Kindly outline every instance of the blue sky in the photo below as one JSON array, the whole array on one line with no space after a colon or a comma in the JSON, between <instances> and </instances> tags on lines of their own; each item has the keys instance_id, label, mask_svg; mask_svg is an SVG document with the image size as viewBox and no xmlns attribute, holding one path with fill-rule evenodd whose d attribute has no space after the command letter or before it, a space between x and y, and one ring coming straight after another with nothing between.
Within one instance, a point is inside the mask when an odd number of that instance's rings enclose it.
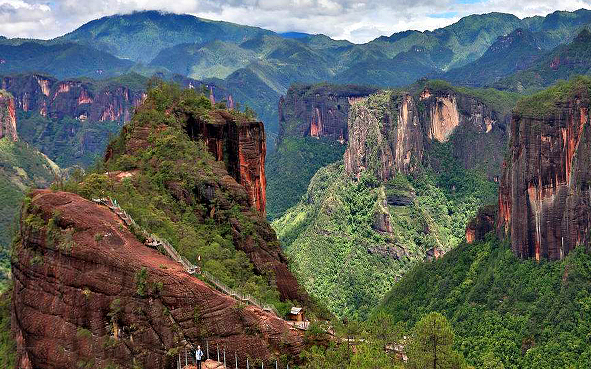
<instances>
[{"instance_id":1,"label":"blue sky","mask_svg":"<svg viewBox=\"0 0 591 369\"><path fill-rule=\"evenodd\" d=\"M207 18L257 26L280 32L292 31L325 34L336 39L347 39L356 43L366 42L380 36L410 29L431 30L448 25L469 14L480 14L494 11L514 14L520 18L536 15L545 15L557 10L591 9L591 0L441 0L437 1L425 0L172 0L0 0L0 34L10 37L52 38L68 32L91 20L102 16L141 10L155 9L178 13L187 13Z\"/></svg>"}]
</instances>

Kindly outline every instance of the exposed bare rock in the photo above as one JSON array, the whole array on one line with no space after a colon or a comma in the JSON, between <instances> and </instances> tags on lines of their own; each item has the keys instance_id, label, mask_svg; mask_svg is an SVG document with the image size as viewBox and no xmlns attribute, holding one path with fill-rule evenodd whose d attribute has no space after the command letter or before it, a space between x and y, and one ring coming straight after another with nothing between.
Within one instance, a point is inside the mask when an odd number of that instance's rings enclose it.
<instances>
[{"instance_id":1,"label":"exposed bare rock","mask_svg":"<svg viewBox=\"0 0 591 369\"><path fill-rule=\"evenodd\" d=\"M256 121L241 121L227 112L220 110L211 113L209 119L192 119L187 126L187 131L191 137L204 140L209 150L218 161L224 161L229 174L247 190L252 206L265 215L266 199L266 183L265 170L266 144L264 126L262 122Z\"/></svg>"},{"instance_id":2,"label":"exposed bare rock","mask_svg":"<svg viewBox=\"0 0 591 369\"><path fill-rule=\"evenodd\" d=\"M0 90L0 139L4 137L8 137L11 141L18 141L16 117L14 99L10 94Z\"/></svg>"},{"instance_id":3,"label":"exposed bare rock","mask_svg":"<svg viewBox=\"0 0 591 369\"><path fill-rule=\"evenodd\" d=\"M359 99L377 91L377 89L368 87L349 85L335 85L322 84L318 85L295 85L290 88L285 96L281 97L279 104L279 120L280 128L279 137L292 136L301 137L305 136L329 138L343 142L347 140L348 134L348 114L351 103Z\"/></svg>"},{"instance_id":4,"label":"exposed bare rock","mask_svg":"<svg viewBox=\"0 0 591 369\"><path fill-rule=\"evenodd\" d=\"M92 82L87 81L71 80L59 81L53 78L35 74L14 76L2 78L2 88L12 93L16 101L16 107L26 112L36 112L43 116L59 119L66 117L71 117L83 121L87 120L94 121L118 121L125 122L130 120L134 108L141 104L145 96L144 91L135 91L123 86L109 85L97 90Z\"/></svg>"},{"instance_id":5,"label":"exposed bare rock","mask_svg":"<svg viewBox=\"0 0 591 369\"><path fill-rule=\"evenodd\" d=\"M510 235L513 250L517 256L524 258L547 259L561 259L577 246L588 242L591 219L591 151L591 131L589 127L589 85L583 85L577 90L571 85L574 89L568 92L573 96L566 101L556 102L546 101L544 105L535 105L541 108L550 104L552 108L548 114L532 115L530 111L517 110L514 114L511 125L511 143L508 160L505 164L499 194L499 230ZM541 99L537 96L532 98Z\"/></svg>"},{"instance_id":6,"label":"exposed bare rock","mask_svg":"<svg viewBox=\"0 0 591 369\"><path fill-rule=\"evenodd\" d=\"M39 190L32 192L32 199L22 214L20 240L15 247L12 263L14 280L12 328L17 341L18 368L72 368L81 366L102 367L111 364L130 369L135 363L143 368L176 368L176 350L186 340L194 344L202 344L206 338L211 346L217 344L244 357L267 359L272 355L297 355L302 348L302 336L284 321L253 306L240 306L236 300L217 292L196 277L188 275L181 266L165 256L139 242L111 210L69 193Z\"/></svg>"},{"instance_id":7,"label":"exposed bare rock","mask_svg":"<svg viewBox=\"0 0 591 369\"><path fill-rule=\"evenodd\" d=\"M453 153L467 169L483 166L491 179L500 175L500 164L502 160L502 150L506 143L505 124L506 118L474 97L457 93L450 89L434 91L425 88L420 94L414 95L390 91L381 92L359 100L351 105L349 117L349 143L344 159L347 172L358 179L364 171L368 170L382 180L390 179L398 172L411 173L422 163L428 161L428 165L437 170L439 165L435 157L428 157L428 149L437 142L444 143L450 141Z\"/></svg>"}]
</instances>

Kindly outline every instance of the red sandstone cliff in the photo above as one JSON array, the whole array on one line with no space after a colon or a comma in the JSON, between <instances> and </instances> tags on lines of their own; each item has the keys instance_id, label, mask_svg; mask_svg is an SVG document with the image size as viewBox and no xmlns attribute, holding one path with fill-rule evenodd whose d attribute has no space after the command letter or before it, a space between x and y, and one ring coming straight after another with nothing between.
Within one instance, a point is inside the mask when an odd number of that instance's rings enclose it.
<instances>
[{"instance_id":1,"label":"red sandstone cliff","mask_svg":"<svg viewBox=\"0 0 591 369\"><path fill-rule=\"evenodd\" d=\"M16 120L15 106L13 97L9 94L3 91L0 91L0 138L7 137L13 141L17 141L18 139Z\"/></svg>"},{"instance_id":2,"label":"red sandstone cliff","mask_svg":"<svg viewBox=\"0 0 591 369\"><path fill-rule=\"evenodd\" d=\"M266 359L273 355L287 354L293 358L302 348L302 337L282 320L253 306L242 307L233 299L217 292L198 279L187 274L179 265L160 253L143 245L108 208L99 206L74 194L39 190L33 192L31 202L22 213L20 240L14 250L12 265L14 283L13 294L12 325L17 343L18 368L45 368L104 367L109 364L124 368L176 368L175 349L187 341L197 345L207 338L212 348L217 344L243 357Z\"/></svg>"},{"instance_id":3,"label":"red sandstone cliff","mask_svg":"<svg viewBox=\"0 0 591 369\"><path fill-rule=\"evenodd\" d=\"M266 142L263 122L256 121L239 120L234 116L223 110L210 112L209 119L190 119L186 128L189 135L194 138L203 139L209 150L218 161L224 161L229 174L246 189L252 206L264 215L266 204L266 181L265 172Z\"/></svg>"},{"instance_id":4,"label":"red sandstone cliff","mask_svg":"<svg viewBox=\"0 0 591 369\"><path fill-rule=\"evenodd\" d=\"M324 137L343 142L348 139L347 122L351 102L376 92L375 88L351 85L336 85L321 84L317 85L297 85L291 86L285 96L282 96L279 102L279 139L288 136L297 136Z\"/></svg>"},{"instance_id":5,"label":"red sandstone cliff","mask_svg":"<svg viewBox=\"0 0 591 369\"><path fill-rule=\"evenodd\" d=\"M563 258L576 246L588 242L591 219L591 132L589 126L589 93L591 89L588 84L579 85L575 82L569 85L571 98L558 102L544 101L547 105L538 104L535 112L530 109L516 109L511 124L511 142L508 159L504 165L504 171L499 192L499 230L510 235L513 250L518 257L539 259L544 258L555 260ZM531 97L535 99L548 100L550 95ZM548 112L538 111L546 108L549 103L551 107Z\"/></svg>"},{"instance_id":6,"label":"red sandstone cliff","mask_svg":"<svg viewBox=\"0 0 591 369\"><path fill-rule=\"evenodd\" d=\"M366 170L370 170L378 178L384 180L390 179L398 172L411 173L421 164L426 164L438 171L439 164L436 159L429 157L429 149L435 142L444 143L450 141L454 156L468 169L480 166L485 168L491 179L499 175L503 149L506 141L505 126L505 117L474 97L458 93L450 89L432 91L427 88L417 95L388 91L378 93L354 102L350 109L348 126L349 144L344 157L346 171L357 178Z\"/></svg>"},{"instance_id":7,"label":"red sandstone cliff","mask_svg":"<svg viewBox=\"0 0 591 369\"><path fill-rule=\"evenodd\" d=\"M72 80L59 81L51 77L34 74L1 78L2 88L12 93L16 101L16 107L26 112L36 112L43 116L59 119L66 117L72 117L83 121L87 120L94 121L119 121L124 122L129 121L134 108L141 104L145 96L143 91L138 91L116 84L110 84L97 89L96 82Z\"/></svg>"}]
</instances>

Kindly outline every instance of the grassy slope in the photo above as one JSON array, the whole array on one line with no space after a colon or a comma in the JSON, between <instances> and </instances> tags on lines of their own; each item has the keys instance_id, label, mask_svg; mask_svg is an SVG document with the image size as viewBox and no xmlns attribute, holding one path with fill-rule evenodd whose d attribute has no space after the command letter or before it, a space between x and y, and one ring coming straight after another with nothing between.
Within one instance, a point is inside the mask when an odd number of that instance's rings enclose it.
<instances>
[{"instance_id":1,"label":"grassy slope","mask_svg":"<svg viewBox=\"0 0 591 369\"><path fill-rule=\"evenodd\" d=\"M481 367L483 357L490 352L502 360L506 368L552 368L585 367L591 361L591 347L588 334L591 328L591 256L578 249L561 262L536 262L532 260L519 260L513 256L508 244L494 239L470 245L463 244L436 261L419 265L401 279L388 294L378 309L393 316L395 322L401 321L411 326L427 312L438 311L446 315L453 325L456 333L456 346L474 366Z\"/></svg>"}]
</instances>

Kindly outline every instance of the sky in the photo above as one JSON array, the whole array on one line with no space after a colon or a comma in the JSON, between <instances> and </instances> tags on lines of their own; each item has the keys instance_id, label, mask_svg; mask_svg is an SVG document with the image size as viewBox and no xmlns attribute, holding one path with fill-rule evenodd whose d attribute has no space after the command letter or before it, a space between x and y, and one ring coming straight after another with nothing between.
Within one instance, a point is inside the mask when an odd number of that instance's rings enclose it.
<instances>
[{"instance_id":1,"label":"sky","mask_svg":"<svg viewBox=\"0 0 591 369\"><path fill-rule=\"evenodd\" d=\"M545 15L556 10L576 10L582 8L591 9L591 0L443 0L439 1L417 0L102 0L0 0L0 34L9 37L19 37L49 39L70 32L88 21L108 15L127 13L138 10L160 10L177 13L186 13L205 18L261 27L278 32L290 31L325 34L336 39L345 39L357 43L363 43L380 36L410 29L431 30L451 24L468 14L481 14L495 11L513 14L521 18L536 15Z\"/></svg>"}]
</instances>

